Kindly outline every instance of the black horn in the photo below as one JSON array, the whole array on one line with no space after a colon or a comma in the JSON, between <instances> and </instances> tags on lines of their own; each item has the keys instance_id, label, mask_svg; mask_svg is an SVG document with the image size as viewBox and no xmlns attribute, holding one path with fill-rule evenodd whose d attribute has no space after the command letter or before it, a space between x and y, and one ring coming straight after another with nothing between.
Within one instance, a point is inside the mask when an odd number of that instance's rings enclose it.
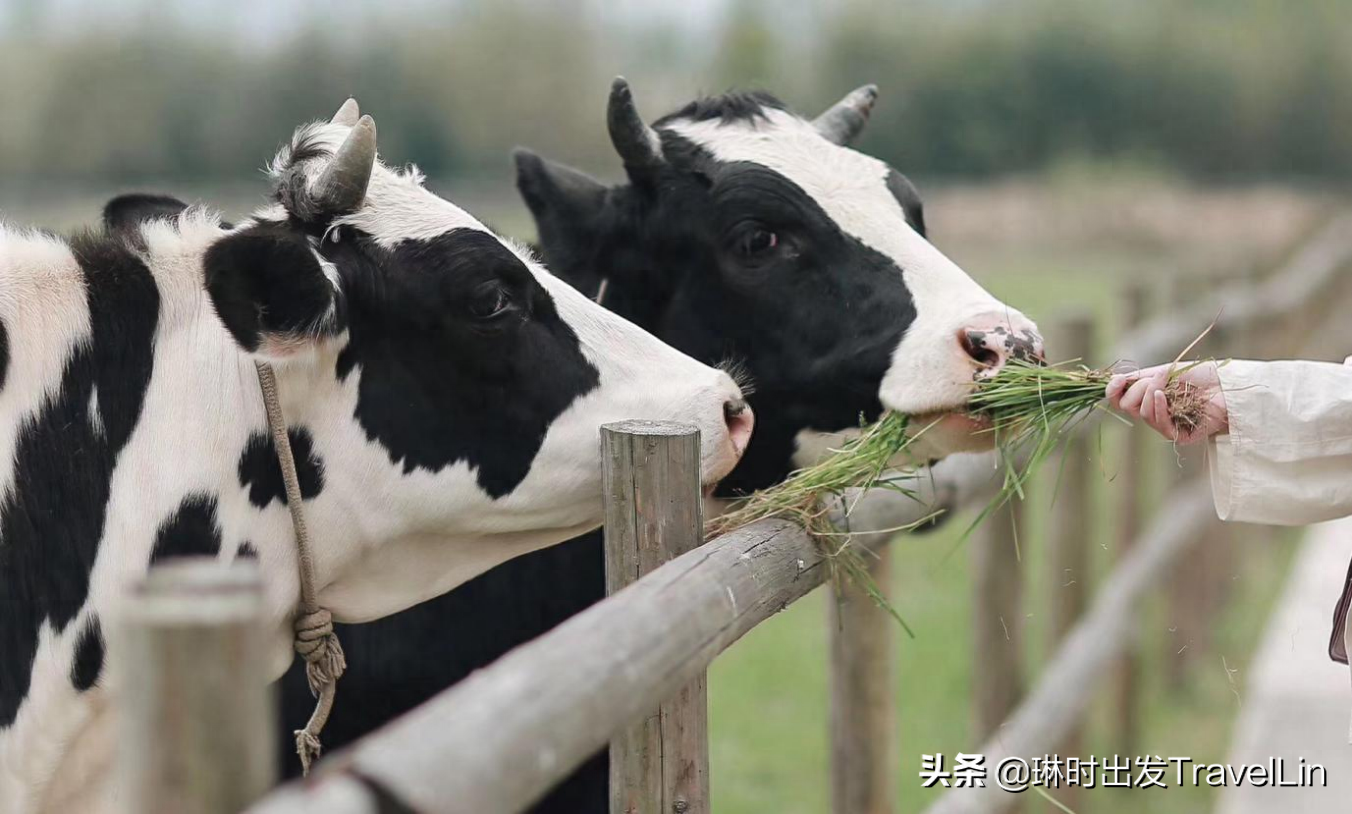
<instances>
[{"instance_id":1,"label":"black horn","mask_svg":"<svg viewBox=\"0 0 1352 814\"><path fill-rule=\"evenodd\" d=\"M607 113L607 123L612 143L630 172L644 172L661 166L664 162L660 138L656 131L645 123L636 108L629 85L623 77L617 77L612 84Z\"/></svg>"},{"instance_id":2,"label":"black horn","mask_svg":"<svg viewBox=\"0 0 1352 814\"><path fill-rule=\"evenodd\" d=\"M321 210L330 213L349 213L359 208L364 200L377 155L377 135L375 123L370 116L362 116L357 122L329 165L312 187L312 197Z\"/></svg>"},{"instance_id":3,"label":"black horn","mask_svg":"<svg viewBox=\"0 0 1352 814\"><path fill-rule=\"evenodd\" d=\"M878 93L876 85L870 84L854 90L814 120L813 124L822 136L832 142L843 146L851 143L862 130L870 115Z\"/></svg>"}]
</instances>

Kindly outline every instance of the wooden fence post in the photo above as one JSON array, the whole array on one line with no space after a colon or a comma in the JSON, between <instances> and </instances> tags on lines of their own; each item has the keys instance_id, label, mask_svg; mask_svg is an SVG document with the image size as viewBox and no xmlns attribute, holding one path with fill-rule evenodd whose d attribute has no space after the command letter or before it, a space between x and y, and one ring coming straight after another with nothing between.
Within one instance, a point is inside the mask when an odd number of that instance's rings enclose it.
<instances>
[{"instance_id":1,"label":"wooden fence post","mask_svg":"<svg viewBox=\"0 0 1352 814\"><path fill-rule=\"evenodd\" d=\"M1189 664L1199 655L1205 635L1205 592L1209 581L1207 558L1207 541L1203 540L1185 553L1167 584L1167 617L1163 669L1168 686L1175 689L1183 686ZM1179 447L1167 443L1163 449L1168 474L1162 481L1176 490L1201 475L1200 448ZM1207 299L1212 292L1206 275L1195 273L1174 277L1170 292L1172 308L1187 308ZM1200 358L1215 348L1214 336L1209 335L1189 353L1189 358ZM1194 333L1200 334L1208 325L1197 325ZM1211 535L1208 529L1202 532L1203 536ZM1170 362L1171 358L1157 363Z\"/></svg>"},{"instance_id":2,"label":"wooden fence post","mask_svg":"<svg viewBox=\"0 0 1352 814\"><path fill-rule=\"evenodd\" d=\"M1092 440L1085 432L1076 432L1064 443L1062 460L1054 477L1056 489L1048 556L1051 597L1051 624L1048 653L1054 655L1071 629L1077 624L1086 607L1090 575L1089 558L1093 535L1091 485L1093 481ZM1092 316L1084 314L1067 317L1059 323L1055 347L1068 358L1091 359L1094 353L1095 327ZM1082 730L1078 726L1067 735L1057 752L1064 756L1078 756L1081 750ZM1079 787L1066 787L1056 795L1058 801L1075 810Z\"/></svg>"},{"instance_id":3,"label":"wooden fence post","mask_svg":"<svg viewBox=\"0 0 1352 814\"><path fill-rule=\"evenodd\" d=\"M190 558L154 568L123 605L111 631L119 640L118 681L123 705L117 763L126 814L235 814L267 792L276 780L274 696L267 683L266 642L262 625L262 583L252 561L226 566L210 558Z\"/></svg>"},{"instance_id":4,"label":"wooden fence post","mask_svg":"<svg viewBox=\"0 0 1352 814\"><path fill-rule=\"evenodd\" d=\"M1142 514L1145 504L1142 493L1146 476L1144 464L1149 455L1149 436L1144 428L1134 425L1124 431L1116 477L1118 510L1113 561L1117 563L1126 556L1142 528ZM1115 731L1115 747L1121 754L1136 755L1140 737L1139 718L1139 650L1134 642L1127 645L1113 672L1113 716ZM1149 302L1148 289L1144 283L1138 281L1128 286L1122 293L1123 332L1132 330L1145 322ZM1150 360L1132 360L1141 365L1151 364Z\"/></svg>"},{"instance_id":5,"label":"wooden fence post","mask_svg":"<svg viewBox=\"0 0 1352 814\"><path fill-rule=\"evenodd\" d=\"M992 736L1015 708L1023 693L1023 592L1024 572L1020 548L1024 539L1024 510L1016 498L991 514L970 544L973 594L973 687L974 699L972 724L976 738L983 741Z\"/></svg>"},{"instance_id":6,"label":"wooden fence post","mask_svg":"<svg viewBox=\"0 0 1352 814\"><path fill-rule=\"evenodd\" d=\"M829 605L830 669L830 710L832 801L834 814L893 814L896 809L895 733L897 722L895 703L896 649L897 627L894 619L851 581L844 579ZM892 559L889 546L878 550L868 566L876 587L886 595L890 584Z\"/></svg>"},{"instance_id":7,"label":"wooden fence post","mask_svg":"<svg viewBox=\"0 0 1352 814\"><path fill-rule=\"evenodd\" d=\"M607 425L601 431L604 487L605 547L607 593L613 594L668 561L697 547L703 540L700 438L698 428L685 424L636 420ZM666 701L654 713L616 737L610 745L611 814L706 814L710 811L706 676L703 672Z\"/></svg>"}]
</instances>

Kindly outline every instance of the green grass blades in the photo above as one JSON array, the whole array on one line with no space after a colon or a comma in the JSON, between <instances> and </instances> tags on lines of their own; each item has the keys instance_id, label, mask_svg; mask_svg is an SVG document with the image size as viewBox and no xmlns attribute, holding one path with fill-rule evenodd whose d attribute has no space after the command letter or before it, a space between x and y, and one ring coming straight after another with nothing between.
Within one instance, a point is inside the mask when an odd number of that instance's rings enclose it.
<instances>
[{"instance_id":1,"label":"green grass blades","mask_svg":"<svg viewBox=\"0 0 1352 814\"><path fill-rule=\"evenodd\" d=\"M849 441L814 465L795 471L785 480L771 488L759 491L739 503L737 507L710 522L706 529L707 536L717 536L749 523L768 518L783 518L799 523L817 538L839 536L830 520L833 498L839 498L848 488L891 488L910 494L899 480L887 477L894 461L915 438L908 434L909 419L890 412L874 424L864 427L860 436Z\"/></svg>"},{"instance_id":2,"label":"green grass blades","mask_svg":"<svg viewBox=\"0 0 1352 814\"><path fill-rule=\"evenodd\" d=\"M873 581L866 558L874 555L850 545L849 532L838 531L831 520L832 510L848 489L889 488L912 497L914 493L904 485L913 475L899 477L891 474L898 458L926 428L910 434L908 417L888 412L876 423L863 428L860 436L849 441L814 465L796 471L780 484L755 493L728 512L710 521L706 527L706 537L717 536L749 523L768 518L781 518L800 524L818 544L829 562L833 583L845 578L857 585L900 623L910 636L911 630ZM851 507L845 506L846 519Z\"/></svg>"},{"instance_id":3,"label":"green grass blades","mask_svg":"<svg viewBox=\"0 0 1352 814\"><path fill-rule=\"evenodd\" d=\"M972 413L989 419L1004 470L1004 481L998 494L983 510L968 529L968 535L995 510L1016 496L1023 500L1025 486L1030 478L1057 449L1063 437L1094 410L1100 408L1108 381L1112 375L1111 369L1090 369L1073 361L1050 366L1014 360L992 377L980 381L969 403Z\"/></svg>"}]
</instances>

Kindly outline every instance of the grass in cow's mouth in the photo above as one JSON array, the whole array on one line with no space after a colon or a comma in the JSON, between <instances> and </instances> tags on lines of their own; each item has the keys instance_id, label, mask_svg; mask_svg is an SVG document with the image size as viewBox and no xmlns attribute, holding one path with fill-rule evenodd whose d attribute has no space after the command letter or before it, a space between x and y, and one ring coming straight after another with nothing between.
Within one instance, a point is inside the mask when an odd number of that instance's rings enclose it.
<instances>
[{"instance_id":1,"label":"grass in cow's mouth","mask_svg":"<svg viewBox=\"0 0 1352 814\"><path fill-rule=\"evenodd\" d=\"M707 537L719 536L749 523L768 518L781 518L798 523L816 540L826 554L834 576L845 575L886 610L910 633L910 629L874 583L864 558L871 555L850 544L848 533L837 530L831 519L832 511L849 488L888 488L910 496L915 494L903 484L914 475L899 476L895 471L897 458L927 427L908 435L910 419L903 415L888 412L878 421L863 428L861 435L849 441L814 465L796 471L774 487L756 492L727 513L711 520L706 527ZM922 522L896 530L907 530Z\"/></svg>"}]
</instances>

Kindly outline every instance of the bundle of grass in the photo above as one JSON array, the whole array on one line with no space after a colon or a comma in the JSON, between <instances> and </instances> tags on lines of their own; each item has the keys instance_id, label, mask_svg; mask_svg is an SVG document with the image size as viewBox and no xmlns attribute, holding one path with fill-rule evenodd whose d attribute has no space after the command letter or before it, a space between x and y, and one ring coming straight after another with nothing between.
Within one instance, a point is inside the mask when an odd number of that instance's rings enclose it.
<instances>
[{"instance_id":1,"label":"bundle of grass","mask_svg":"<svg viewBox=\"0 0 1352 814\"><path fill-rule=\"evenodd\" d=\"M1026 482L1056 450L1065 434L1096 409L1101 409L1107 383L1114 374L1114 368L1092 369L1072 362L1049 366L1014 360L990 378L980 382L969 403L972 413L989 419L1005 470L1004 484L997 495L978 516L971 528L975 528L993 511L1015 496L1022 499ZM1181 377L1192 365L1179 366L1176 359L1164 391L1174 425L1182 432L1190 432L1202 424L1207 397Z\"/></svg>"},{"instance_id":2,"label":"bundle of grass","mask_svg":"<svg viewBox=\"0 0 1352 814\"><path fill-rule=\"evenodd\" d=\"M969 402L971 412L988 420L1004 469L1004 481L998 494L979 514L968 530L969 534L994 511L1016 496L1023 500L1026 482L1056 450L1065 434L1100 405L1113 372L1109 369L1092 369L1072 362L1049 366L1014 360L993 376L980 382Z\"/></svg>"}]
</instances>

